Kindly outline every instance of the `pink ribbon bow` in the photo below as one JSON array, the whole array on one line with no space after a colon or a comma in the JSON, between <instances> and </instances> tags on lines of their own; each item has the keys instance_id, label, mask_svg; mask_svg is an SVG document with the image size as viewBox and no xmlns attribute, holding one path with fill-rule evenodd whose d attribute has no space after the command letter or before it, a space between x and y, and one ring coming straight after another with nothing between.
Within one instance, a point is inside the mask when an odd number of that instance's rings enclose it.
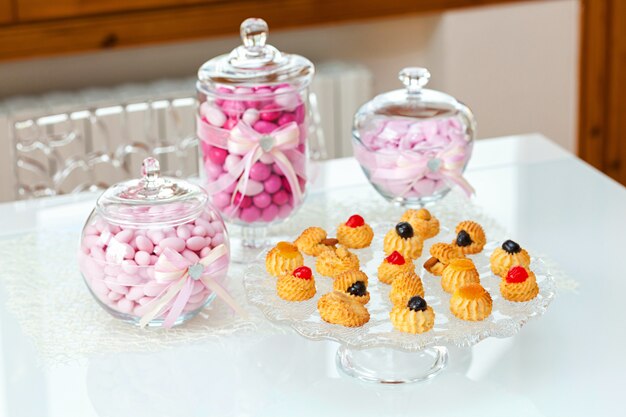
<instances>
[{"instance_id":1,"label":"pink ribbon bow","mask_svg":"<svg viewBox=\"0 0 626 417\"><path fill-rule=\"evenodd\" d=\"M208 255L202 258L196 264L190 261L174 250L167 247L159 257L154 267L155 279L158 283L170 283L165 291L148 305L148 310L141 318L139 323L142 328L160 314L169 303L174 300L166 317L163 324L164 328L171 328L175 322L180 316L191 295L195 281L199 280L210 290L223 300L235 311L243 317L248 316L230 295L214 278L225 275L228 264L228 253L225 244L220 244L211 250Z\"/></svg>"},{"instance_id":2,"label":"pink ribbon bow","mask_svg":"<svg viewBox=\"0 0 626 417\"><path fill-rule=\"evenodd\" d=\"M245 190L249 181L250 171L253 165L264 156L270 157L278 166L285 176L290 186L296 204L303 200L303 193L297 177L305 178L305 155L297 150L299 142L300 132L298 125L294 122L288 123L268 134L261 134L245 123L240 121L231 131L210 126L202 120L198 120L198 135L200 139L211 145L227 149L232 154L243 156L241 161L232 168L229 174L208 185L207 190L210 194L214 194L230 187L233 183L238 182L231 199L231 204L233 204L237 190ZM241 200L237 202L237 206L240 204Z\"/></svg>"},{"instance_id":3,"label":"pink ribbon bow","mask_svg":"<svg viewBox=\"0 0 626 417\"><path fill-rule=\"evenodd\" d=\"M475 191L473 188L462 175L462 171L465 164L468 153L467 145L462 144L455 144L442 150L430 158L426 157L422 154L413 151L401 152L397 160L397 165L389 168L379 168L375 167L371 168L371 182L384 184L385 181L392 181L406 186L400 196L403 196L410 191L414 184L428 174L431 177L438 177L459 186L469 198Z\"/></svg>"}]
</instances>

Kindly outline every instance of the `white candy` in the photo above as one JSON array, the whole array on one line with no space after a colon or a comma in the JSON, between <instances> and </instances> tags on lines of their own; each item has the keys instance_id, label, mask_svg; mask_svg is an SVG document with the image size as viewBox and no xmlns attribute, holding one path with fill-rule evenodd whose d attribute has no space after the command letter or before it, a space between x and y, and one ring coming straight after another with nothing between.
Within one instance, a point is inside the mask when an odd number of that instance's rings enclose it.
<instances>
[{"instance_id":1,"label":"white candy","mask_svg":"<svg viewBox=\"0 0 626 417\"><path fill-rule=\"evenodd\" d=\"M252 125L259 120L259 111L256 109L252 108L248 108L243 114L242 116L242 120L246 123L251 126Z\"/></svg>"},{"instance_id":2,"label":"white candy","mask_svg":"<svg viewBox=\"0 0 626 417\"><path fill-rule=\"evenodd\" d=\"M200 109L202 115L206 118L211 125L218 127L222 127L226 122L227 118L225 114L218 108L210 105L206 102L203 102Z\"/></svg>"},{"instance_id":3,"label":"white candy","mask_svg":"<svg viewBox=\"0 0 626 417\"><path fill-rule=\"evenodd\" d=\"M238 185L238 189L240 193L245 195L248 196L254 196L260 193L264 190L264 187L262 183L252 180L248 180L245 189L243 187L244 183L243 182Z\"/></svg>"},{"instance_id":4,"label":"white candy","mask_svg":"<svg viewBox=\"0 0 626 417\"><path fill-rule=\"evenodd\" d=\"M225 160L224 167L227 172L232 173L236 165L241 161L241 157L237 155L231 154L229 154L226 158Z\"/></svg>"},{"instance_id":5,"label":"white candy","mask_svg":"<svg viewBox=\"0 0 626 417\"><path fill-rule=\"evenodd\" d=\"M293 88L289 87L282 87L275 90L274 92L276 95L275 99L275 103L285 110L288 111L294 111L298 104L298 97Z\"/></svg>"},{"instance_id":6,"label":"white candy","mask_svg":"<svg viewBox=\"0 0 626 417\"><path fill-rule=\"evenodd\" d=\"M254 93L254 91L252 88L244 87L237 87L234 91L235 94L242 95L249 95Z\"/></svg>"}]
</instances>

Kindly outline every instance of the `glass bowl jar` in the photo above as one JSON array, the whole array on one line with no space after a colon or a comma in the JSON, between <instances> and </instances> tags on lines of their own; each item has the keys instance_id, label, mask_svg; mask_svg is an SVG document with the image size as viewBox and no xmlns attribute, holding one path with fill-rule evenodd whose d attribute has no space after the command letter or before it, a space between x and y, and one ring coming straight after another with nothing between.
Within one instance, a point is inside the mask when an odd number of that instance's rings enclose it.
<instances>
[{"instance_id":1,"label":"glass bowl jar","mask_svg":"<svg viewBox=\"0 0 626 417\"><path fill-rule=\"evenodd\" d=\"M471 156L476 125L474 117L470 109L449 95L435 90L424 89L431 75L426 68L409 67L402 70L398 76L407 88L383 93L360 107L354 118L353 133L353 147L355 156L371 184L386 199L397 204L409 206L422 206L445 196L455 184L470 196L474 190L462 175Z\"/></svg>"},{"instance_id":2,"label":"glass bowl jar","mask_svg":"<svg viewBox=\"0 0 626 417\"><path fill-rule=\"evenodd\" d=\"M131 180L113 185L101 195L83 228L80 241L79 268L86 284L94 297L102 307L114 317L143 326L160 326L169 327L183 323L194 316L214 298L227 274L229 259L229 242L224 223L219 213L209 204L207 194L202 188L182 180L160 176L159 162L154 157L143 160L143 178Z\"/></svg>"},{"instance_id":3,"label":"glass bowl jar","mask_svg":"<svg viewBox=\"0 0 626 417\"><path fill-rule=\"evenodd\" d=\"M243 45L235 48L231 53L212 58L199 69L197 87L199 99L197 126L207 183L206 187L212 202L228 222L247 227L262 227L285 220L297 210L303 202L307 184L307 145L309 129L308 102L308 87L314 74L314 65L302 56L283 53L266 43L269 26L261 19L249 18L243 22L240 29Z\"/></svg>"}]
</instances>

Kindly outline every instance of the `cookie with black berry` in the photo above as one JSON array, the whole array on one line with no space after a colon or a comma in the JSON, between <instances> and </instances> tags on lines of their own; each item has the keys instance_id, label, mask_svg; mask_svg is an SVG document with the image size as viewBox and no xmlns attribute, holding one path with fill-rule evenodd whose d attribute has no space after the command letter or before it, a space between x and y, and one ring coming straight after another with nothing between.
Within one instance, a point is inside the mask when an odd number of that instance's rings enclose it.
<instances>
[{"instance_id":1,"label":"cookie with black berry","mask_svg":"<svg viewBox=\"0 0 626 417\"><path fill-rule=\"evenodd\" d=\"M527 251L520 246L517 242L510 240L506 240L500 247L496 248L490 257L490 266L494 274L504 278L510 269L514 266L521 266L525 268L529 268L531 261L530 257Z\"/></svg>"},{"instance_id":2,"label":"cookie with black berry","mask_svg":"<svg viewBox=\"0 0 626 417\"><path fill-rule=\"evenodd\" d=\"M421 296L414 296L408 300L407 304L397 305L394 306L390 313L390 319L394 327L400 331L413 334L425 333L434 327L435 317L434 311Z\"/></svg>"},{"instance_id":3,"label":"cookie with black berry","mask_svg":"<svg viewBox=\"0 0 626 417\"><path fill-rule=\"evenodd\" d=\"M338 275L333 282L333 289L337 291L343 292L363 304L367 304L370 299L370 294L367 289L368 281L367 275L361 271L347 271Z\"/></svg>"},{"instance_id":4,"label":"cookie with black berry","mask_svg":"<svg viewBox=\"0 0 626 417\"><path fill-rule=\"evenodd\" d=\"M420 234L415 233L413 228L409 222L400 222L395 225L395 227L386 234L383 241L383 249L386 255L388 255L395 251L399 252L405 258L411 260L418 259L421 255L423 247L423 239Z\"/></svg>"},{"instance_id":5,"label":"cookie with black berry","mask_svg":"<svg viewBox=\"0 0 626 417\"><path fill-rule=\"evenodd\" d=\"M400 220L409 222L412 226L415 232L423 237L424 240L434 237L440 232L440 221L425 208L420 209L409 209L405 211Z\"/></svg>"},{"instance_id":6,"label":"cookie with black berry","mask_svg":"<svg viewBox=\"0 0 626 417\"><path fill-rule=\"evenodd\" d=\"M482 251L486 243L486 236L481 225L475 222L467 220L459 223L455 229L456 237L452 244L456 246L464 254L476 254Z\"/></svg>"},{"instance_id":7,"label":"cookie with black berry","mask_svg":"<svg viewBox=\"0 0 626 417\"><path fill-rule=\"evenodd\" d=\"M340 224L337 228L337 238L340 244L352 249L359 249L369 247L374 237L373 229L365 222L362 216L355 214L350 217L345 223Z\"/></svg>"}]
</instances>

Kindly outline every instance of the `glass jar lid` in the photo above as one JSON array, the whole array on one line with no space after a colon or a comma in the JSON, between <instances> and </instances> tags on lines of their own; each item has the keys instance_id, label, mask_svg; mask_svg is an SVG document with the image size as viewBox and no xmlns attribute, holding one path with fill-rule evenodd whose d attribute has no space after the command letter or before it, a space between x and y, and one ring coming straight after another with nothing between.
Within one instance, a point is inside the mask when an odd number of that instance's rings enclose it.
<instances>
[{"instance_id":1,"label":"glass jar lid","mask_svg":"<svg viewBox=\"0 0 626 417\"><path fill-rule=\"evenodd\" d=\"M142 178L134 179L116 184L107 189L98 199L96 205L96 211L108 222L119 225L144 227L148 225L172 226L185 223L195 219L200 215L207 203L208 197L205 191L200 187L183 180L160 176L160 165L156 159L150 157L145 159L142 164Z\"/></svg>"},{"instance_id":2,"label":"glass jar lid","mask_svg":"<svg viewBox=\"0 0 626 417\"><path fill-rule=\"evenodd\" d=\"M283 53L266 43L269 30L266 22L258 18L248 18L240 25L240 32L243 44L235 49L229 54L220 55L204 63L198 72L198 88L205 93L212 93L220 86L245 86L274 85L282 83L288 83L298 89L306 87L310 82L314 73L314 66L309 60L299 55Z\"/></svg>"},{"instance_id":3,"label":"glass jar lid","mask_svg":"<svg viewBox=\"0 0 626 417\"><path fill-rule=\"evenodd\" d=\"M401 70L398 77L406 88L395 90L381 94L365 104L359 109L356 115L356 125L362 116L392 116L423 119L450 116L456 114L460 111L471 116L469 109L450 95L434 90L424 88L430 78L430 73L426 68L416 67L408 67Z\"/></svg>"}]
</instances>

